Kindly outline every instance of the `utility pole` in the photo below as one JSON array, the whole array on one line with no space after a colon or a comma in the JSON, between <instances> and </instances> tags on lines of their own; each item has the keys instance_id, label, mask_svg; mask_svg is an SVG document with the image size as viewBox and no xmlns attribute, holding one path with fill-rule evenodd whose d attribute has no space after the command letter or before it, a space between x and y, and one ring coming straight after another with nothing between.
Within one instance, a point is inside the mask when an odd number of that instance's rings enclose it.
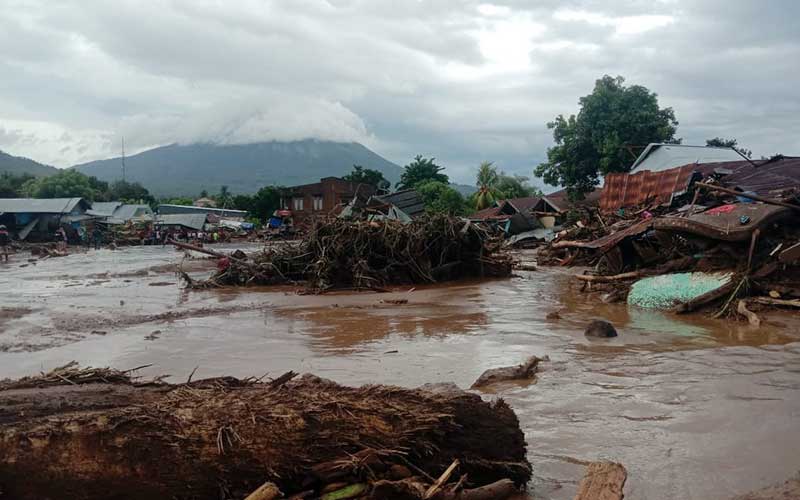
<instances>
[{"instance_id":1,"label":"utility pole","mask_svg":"<svg viewBox=\"0 0 800 500\"><path fill-rule=\"evenodd\" d=\"M124 135L123 137L122 135L122 158L121 156L122 164L122 181L124 182L126 181L125 160Z\"/></svg>"}]
</instances>

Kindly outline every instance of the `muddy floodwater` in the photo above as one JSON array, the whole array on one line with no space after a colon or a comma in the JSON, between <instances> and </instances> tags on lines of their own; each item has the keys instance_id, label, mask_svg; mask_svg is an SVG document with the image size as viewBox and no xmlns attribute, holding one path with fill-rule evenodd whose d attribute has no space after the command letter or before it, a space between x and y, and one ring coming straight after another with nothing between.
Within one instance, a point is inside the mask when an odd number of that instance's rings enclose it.
<instances>
[{"instance_id":1,"label":"muddy floodwater","mask_svg":"<svg viewBox=\"0 0 800 500\"><path fill-rule=\"evenodd\" d=\"M209 275L215 263L204 259L183 259L183 254L168 248L139 248L93 251L31 263L23 253L13 256L10 264L0 264L0 378L25 376L74 361L87 365L127 369L143 365L141 376L171 375L170 381L184 381L196 367L195 377L278 375L288 370L309 372L347 384L385 383L413 387L430 382L453 382L466 389L487 368L516 364L531 355L548 356L536 383L493 387L484 397L504 397L517 412L527 439L535 476L530 488L535 499L571 499L588 460L609 459L622 462L629 470L626 499L722 499L784 480L800 469L800 316L775 312L766 314L762 327L632 309L623 304L598 304L578 292L568 277L575 270L551 269L519 273L511 279L402 289L392 293L338 293L319 296L299 295L291 288L185 292L175 274L175 264L181 262L193 276ZM615 339L589 340L582 335L584 326L593 318L609 319L621 334ZM552 311L560 311L561 319L545 319ZM408 304L391 304L392 299L408 299Z\"/></svg>"}]
</instances>

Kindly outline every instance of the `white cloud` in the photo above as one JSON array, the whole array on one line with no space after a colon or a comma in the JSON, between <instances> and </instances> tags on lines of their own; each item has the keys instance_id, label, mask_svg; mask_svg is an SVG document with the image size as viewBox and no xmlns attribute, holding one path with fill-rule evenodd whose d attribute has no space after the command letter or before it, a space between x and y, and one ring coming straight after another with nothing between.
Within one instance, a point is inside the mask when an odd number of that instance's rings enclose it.
<instances>
[{"instance_id":1,"label":"white cloud","mask_svg":"<svg viewBox=\"0 0 800 500\"><path fill-rule=\"evenodd\" d=\"M507 171L528 174L552 142L545 124L559 113L576 113L578 98L590 92L595 80L605 74L622 75L657 92L662 106L673 106L681 123L678 134L693 142L717 135L732 135L757 154L800 153L800 99L793 83L800 74L800 34L792 20L800 16L800 2L781 0L760 3L741 0L666 0L486 0L319 0L291 1L273 0L144 2L140 0L14 0L0 3L0 148L60 166L118 154L121 135L132 151L158 144L198 141L239 142L310 137L364 142L394 161L405 165L415 154L435 155L457 180L471 183L475 166L482 160L494 160Z\"/></svg>"}]
</instances>

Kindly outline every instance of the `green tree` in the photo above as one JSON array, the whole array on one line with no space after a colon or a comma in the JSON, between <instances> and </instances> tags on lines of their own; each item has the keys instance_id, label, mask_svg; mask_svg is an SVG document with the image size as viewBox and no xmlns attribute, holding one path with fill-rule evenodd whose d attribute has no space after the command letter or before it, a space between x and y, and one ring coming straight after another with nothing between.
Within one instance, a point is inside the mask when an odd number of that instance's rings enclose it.
<instances>
[{"instance_id":1,"label":"green tree","mask_svg":"<svg viewBox=\"0 0 800 500\"><path fill-rule=\"evenodd\" d=\"M714 137L716 138L706 140L706 146L710 147L714 147L731 148L737 151L748 158L752 158L752 151L744 148L737 147L738 143L737 139L725 139L718 137Z\"/></svg>"},{"instance_id":2,"label":"green tree","mask_svg":"<svg viewBox=\"0 0 800 500\"><path fill-rule=\"evenodd\" d=\"M450 183L447 175L440 172L445 169L435 163L435 158L426 159L417 154L413 162L405 166L400 180L396 186L399 189L411 189L424 182L429 181L435 181L446 184Z\"/></svg>"},{"instance_id":3,"label":"green tree","mask_svg":"<svg viewBox=\"0 0 800 500\"><path fill-rule=\"evenodd\" d=\"M272 216L275 211L280 208L280 200L285 188L273 186L261 187L261 189L251 197L251 203L250 208L246 209L250 212L251 216L255 217L262 221Z\"/></svg>"},{"instance_id":4,"label":"green tree","mask_svg":"<svg viewBox=\"0 0 800 500\"><path fill-rule=\"evenodd\" d=\"M475 196L475 209L482 210L492 205L497 198L498 194L497 185L499 178L496 167L494 167L492 162L484 161L480 165L478 170L476 183L478 190Z\"/></svg>"},{"instance_id":5,"label":"green tree","mask_svg":"<svg viewBox=\"0 0 800 500\"><path fill-rule=\"evenodd\" d=\"M207 190L203 189L201 192L199 197L202 198L208 198L209 196Z\"/></svg>"},{"instance_id":6,"label":"green tree","mask_svg":"<svg viewBox=\"0 0 800 500\"><path fill-rule=\"evenodd\" d=\"M565 186L571 199L580 199L599 184L599 176L614 172L628 172L634 160L625 146L634 145L644 145L654 142L680 142L675 136L678 124L672 108L659 108L657 94L640 85L625 86L623 76L614 77L606 75L595 82L594 92L579 99L580 109L578 115L572 115L568 118L560 115L546 125L553 131L554 146L547 149L547 160L536 167L535 175L543 178L547 184Z\"/></svg>"},{"instance_id":7,"label":"green tree","mask_svg":"<svg viewBox=\"0 0 800 500\"><path fill-rule=\"evenodd\" d=\"M216 202L218 207L222 208L226 208L231 206L232 196L227 185L222 185L218 194L213 198Z\"/></svg>"},{"instance_id":8,"label":"green tree","mask_svg":"<svg viewBox=\"0 0 800 500\"><path fill-rule=\"evenodd\" d=\"M42 198L81 197L91 201L95 199L96 195L101 195L103 190L109 189L107 183L99 181L96 178L87 176L75 170L69 169L65 169L53 175L34 179L26 182L22 189L26 196Z\"/></svg>"},{"instance_id":9,"label":"green tree","mask_svg":"<svg viewBox=\"0 0 800 500\"><path fill-rule=\"evenodd\" d=\"M528 177L517 175L507 175L501 172L498 177L496 188L499 197L503 199L542 196L542 190L528 184Z\"/></svg>"},{"instance_id":10,"label":"green tree","mask_svg":"<svg viewBox=\"0 0 800 500\"><path fill-rule=\"evenodd\" d=\"M191 206L194 200L189 197L176 197L174 198L165 198L161 200L161 203L165 204L184 205Z\"/></svg>"},{"instance_id":11,"label":"green tree","mask_svg":"<svg viewBox=\"0 0 800 500\"><path fill-rule=\"evenodd\" d=\"M18 198L24 196L22 188L26 183L35 179L35 176L28 174L14 174L7 172L3 172L0 176L0 198Z\"/></svg>"},{"instance_id":12,"label":"green tree","mask_svg":"<svg viewBox=\"0 0 800 500\"><path fill-rule=\"evenodd\" d=\"M135 182L129 182L121 180L116 180L109 186L108 193L109 201L120 201L128 203L145 203L150 204L155 201L154 197L149 192L149 191L140 184Z\"/></svg>"},{"instance_id":13,"label":"green tree","mask_svg":"<svg viewBox=\"0 0 800 500\"><path fill-rule=\"evenodd\" d=\"M367 184L380 188L385 189L389 187L390 183L388 182L380 171L363 167L359 165L353 165L353 170L348 174L343 177L343 179L350 182Z\"/></svg>"},{"instance_id":14,"label":"green tree","mask_svg":"<svg viewBox=\"0 0 800 500\"><path fill-rule=\"evenodd\" d=\"M445 213L451 215L462 215L466 212L467 206L463 195L444 182L429 180L416 185L415 189L420 193L425 205L426 211L430 213Z\"/></svg>"}]
</instances>

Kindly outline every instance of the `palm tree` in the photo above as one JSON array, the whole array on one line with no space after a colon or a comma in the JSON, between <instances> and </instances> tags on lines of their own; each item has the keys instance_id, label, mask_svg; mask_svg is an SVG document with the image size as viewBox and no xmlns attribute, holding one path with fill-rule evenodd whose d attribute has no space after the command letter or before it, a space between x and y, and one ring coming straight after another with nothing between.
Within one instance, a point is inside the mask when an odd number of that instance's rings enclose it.
<instances>
[{"instance_id":1,"label":"palm tree","mask_svg":"<svg viewBox=\"0 0 800 500\"><path fill-rule=\"evenodd\" d=\"M479 189L475 198L476 209L481 210L487 208L493 204L497 196L497 191L496 186L498 182L499 178L497 171L492 162L485 161L480 164L477 176L477 182L476 184Z\"/></svg>"}]
</instances>

